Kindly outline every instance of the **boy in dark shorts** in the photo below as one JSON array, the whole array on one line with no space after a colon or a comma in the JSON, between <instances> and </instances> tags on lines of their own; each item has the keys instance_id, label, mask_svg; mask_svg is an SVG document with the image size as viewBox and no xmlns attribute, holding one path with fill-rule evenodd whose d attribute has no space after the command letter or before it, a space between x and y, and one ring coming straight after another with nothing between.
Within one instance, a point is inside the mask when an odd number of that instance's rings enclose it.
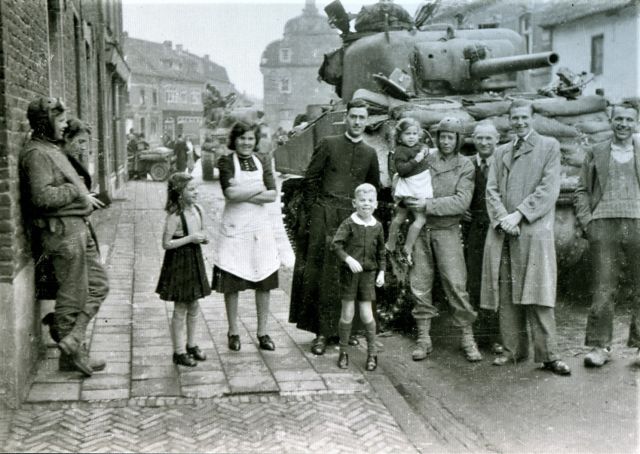
<instances>
[{"instance_id":1,"label":"boy in dark shorts","mask_svg":"<svg viewBox=\"0 0 640 454\"><path fill-rule=\"evenodd\" d=\"M352 204L357 211L342 222L333 239L332 248L345 265L341 267L340 278L342 301L341 316L339 322L340 350L338 366L345 370L348 366L348 345L355 308L355 300L359 303L360 318L364 325L367 342L367 352L366 371L376 370L377 362L375 340L376 326L372 311L372 302L375 298L375 287L384 285L385 253L383 227L372 215L377 206L377 195L375 187L367 182L355 188L355 199Z\"/></svg>"}]
</instances>

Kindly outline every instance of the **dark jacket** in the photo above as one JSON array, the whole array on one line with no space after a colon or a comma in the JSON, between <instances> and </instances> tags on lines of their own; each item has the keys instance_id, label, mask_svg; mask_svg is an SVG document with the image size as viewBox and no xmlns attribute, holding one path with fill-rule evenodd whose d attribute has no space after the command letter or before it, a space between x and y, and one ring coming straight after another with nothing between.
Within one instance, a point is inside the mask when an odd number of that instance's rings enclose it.
<instances>
[{"instance_id":1,"label":"dark jacket","mask_svg":"<svg viewBox=\"0 0 640 454\"><path fill-rule=\"evenodd\" d=\"M426 200L425 210L427 217L427 226L432 228L441 229L459 225L461 217L468 209L472 198L474 187L474 166L468 158L458 153L454 156L446 160L439 151L427 157L431 173L434 198Z\"/></svg>"},{"instance_id":2,"label":"dark jacket","mask_svg":"<svg viewBox=\"0 0 640 454\"><path fill-rule=\"evenodd\" d=\"M486 188L488 172L488 167L491 163L492 157L490 157L486 160L487 164L487 175L485 176L481 170L478 160L477 155L474 155L469 157L475 168L474 189L469 210L471 214L471 223L483 225L489 225L489 217L487 213L486 200Z\"/></svg>"},{"instance_id":3,"label":"dark jacket","mask_svg":"<svg viewBox=\"0 0 640 454\"><path fill-rule=\"evenodd\" d=\"M405 178L416 175L421 173L429 168L428 164L427 155L423 160L419 162L415 160L415 157L425 145L419 143L411 147L400 145L397 146L394 154L394 162L396 171L400 177Z\"/></svg>"},{"instance_id":4,"label":"dark jacket","mask_svg":"<svg viewBox=\"0 0 640 454\"><path fill-rule=\"evenodd\" d=\"M362 225L355 222L351 215L340 224L332 242L332 248L343 262L350 256L359 262L362 266L364 271L374 271L372 270L384 271L386 264L386 255L384 243L384 234L381 222L376 221L375 225L371 226Z\"/></svg>"}]
</instances>

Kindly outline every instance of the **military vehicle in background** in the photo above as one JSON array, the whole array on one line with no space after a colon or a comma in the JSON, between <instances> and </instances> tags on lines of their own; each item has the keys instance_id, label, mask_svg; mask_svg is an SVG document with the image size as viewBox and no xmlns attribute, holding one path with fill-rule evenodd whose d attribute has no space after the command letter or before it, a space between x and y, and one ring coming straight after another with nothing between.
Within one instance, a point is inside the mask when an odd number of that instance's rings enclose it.
<instances>
[{"instance_id":1,"label":"military vehicle in background","mask_svg":"<svg viewBox=\"0 0 640 454\"><path fill-rule=\"evenodd\" d=\"M334 86L342 101L321 111L315 106L308 113L309 126L291 137L274 151L276 171L292 175L303 175L317 142L326 135L344 133L345 127L343 121L346 101L358 98L368 101L370 114L364 140L376 149L381 169L382 189L377 216L385 223L391 219L392 209L390 159L394 149L394 127L399 118L410 117L417 119L426 131L433 133L436 125L443 117L452 116L460 119L464 125L466 137L463 154L475 153L470 136L477 122L490 119L501 134L501 144L513 138L508 119L508 107L514 98L530 99L534 109L533 125L537 132L560 140L562 156L562 189L556 208L556 244L560 271L569 269L578 263L587 247L586 241L576 235L573 195L585 146L611 137L607 113L607 101L601 96L579 96L587 75L575 75L565 69L560 70L560 81L538 92L528 91L526 70L554 65L560 60L556 53L525 54L524 38L510 29L457 29L444 25L426 25L433 2L412 18L399 6L392 3L379 3L362 9L356 20L354 33L349 28L349 17L337 0L325 8L330 21L342 31L343 46L327 56L319 72L320 78ZM295 247L295 232L300 232L299 220L303 178L289 178L282 184L285 224ZM403 289L392 289L385 299L393 301ZM393 318L393 314L381 312L379 303L379 317ZM402 271L394 267L394 274L402 280Z\"/></svg>"},{"instance_id":2,"label":"military vehicle in background","mask_svg":"<svg viewBox=\"0 0 640 454\"><path fill-rule=\"evenodd\" d=\"M130 138L127 148L128 168L129 179L146 179L149 174L154 181L165 181L171 173L175 171L175 156L172 148L164 146L158 146L153 148L143 139L139 137Z\"/></svg>"},{"instance_id":3,"label":"military vehicle in background","mask_svg":"<svg viewBox=\"0 0 640 454\"><path fill-rule=\"evenodd\" d=\"M223 97L213 85L207 84L203 97L203 108L204 138L201 148L201 163L203 180L209 181L214 179L217 162L220 157L230 153L226 146L229 130L237 120L249 123L261 123L264 116L263 112L252 106L242 106L234 92ZM270 138L265 124L261 128L261 134L268 137L260 145L261 152L270 148Z\"/></svg>"}]
</instances>

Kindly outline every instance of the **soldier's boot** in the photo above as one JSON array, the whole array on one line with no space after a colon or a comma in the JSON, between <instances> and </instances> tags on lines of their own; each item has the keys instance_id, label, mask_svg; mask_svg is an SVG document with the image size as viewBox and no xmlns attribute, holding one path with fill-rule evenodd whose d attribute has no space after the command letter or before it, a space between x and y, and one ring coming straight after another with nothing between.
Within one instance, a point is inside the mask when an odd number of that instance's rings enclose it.
<instances>
[{"instance_id":1,"label":"soldier's boot","mask_svg":"<svg viewBox=\"0 0 640 454\"><path fill-rule=\"evenodd\" d=\"M461 343L461 347L465 354L466 359L471 362L476 362L482 360L482 356L478 348L474 338L472 327L470 324L462 328Z\"/></svg>"},{"instance_id":2,"label":"soldier's boot","mask_svg":"<svg viewBox=\"0 0 640 454\"><path fill-rule=\"evenodd\" d=\"M79 370L84 373L85 372L77 367L73 360L73 357L62 352L59 358L59 371L77 371ZM87 357L88 359L89 366L93 372L101 371L106 368L106 362L101 359L96 359L90 358L87 350L86 345L83 344L82 347L83 351L82 355Z\"/></svg>"},{"instance_id":3,"label":"soldier's boot","mask_svg":"<svg viewBox=\"0 0 640 454\"><path fill-rule=\"evenodd\" d=\"M412 360L417 361L424 360L433 350L433 348L429 332L430 332L430 319L422 319L420 320L416 320L416 322L418 333L417 340L415 348L412 352Z\"/></svg>"},{"instance_id":4,"label":"soldier's boot","mask_svg":"<svg viewBox=\"0 0 640 454\"><path fill-rule=\"evenodd\" d=\"M91 367L88 353L82 348L86 330L88 324L90 319L86 314L81 312L77 317L74 325L71 331L62 338L58 344L58 346L62 352L69 356L76 369L80 371L87 376L92 376L93 370Z\"/></svg>"}]
</instances>

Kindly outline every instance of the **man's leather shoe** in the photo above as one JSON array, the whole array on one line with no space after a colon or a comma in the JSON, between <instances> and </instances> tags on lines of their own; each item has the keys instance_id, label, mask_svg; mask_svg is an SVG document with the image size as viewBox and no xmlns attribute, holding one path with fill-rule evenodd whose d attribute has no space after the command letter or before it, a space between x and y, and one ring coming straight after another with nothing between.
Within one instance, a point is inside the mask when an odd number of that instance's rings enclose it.
<instances>
[{"instance_id":1,"label":"man's leather shoe","mask_svg":"<svg viewBox=\"0 0 640 454\"><path fill-rule=\"evenodd\" d=\"M521 362L526 360L527 358L526 356L518 357L514 357L510 355L506 354L502 354L494 359L492 363L492 365L497 366L503 366L507 364L513 363L513 364Z\"/></svg>"},{"instance_id":2,"label":"man's leather shoe","mask_svg":"<svg viewBox=\"0 0 640 454\"><path fill-rule=\"evenodd\" d=\"M259 345L260 349L270 351L274 351L275 349L275 345L269 335L264 335L262 336L258 336Z\"/></svg>"},{"instance_id":3,"label":"man's leather shoe","mask_svg":"<svg viewBox=\"0 0 640 454\"><path fill-rule=\"evenodd\" d=\"M497 343L493 343L492 348L492 353L496 355L500 355L504 354L504 348L501 344L496 342Z\"/></svg>"},{"instance_id":4,"label":"man's leather shoe","mask_svg":"<svg viewBox=\"0 0 640 454\"><path fill-rule=\"evenodd\" d=\"M543 369L548 370L552 372L557 375L567 376L571 374L571 369L567 364L560 360L551 361L543 363Z\"/></svg>"},{"instance_id":5,"label":"man's leather shoe","mask_svg":"<svg viewBox=\"0 0 640 454\"><path fill-rule=\"evenodd\" d=\"M357 337L353 335L349 336L348 345L352 346L356 346L359 345L359 341Z\"/></svg>"},{"instance_id":6,"label":"man's leather shoe","mask_svg":"<svg viewBox=\"0 0 640 454\"><path fill-rule=\"evenodd\" d=\"M367 358L365 367L367 372L368 371L372 371L376 370L377 366L377 356L373 355L368 355Z\"/></svg>"},{"instance_id":7,"label":"man's leather shoe","mask_svg":"<svg viewBox=\"0 0 640 454\"><path fill-rule=\"evenodd\" d=\"M325 336L319 335L314 340L311 348L311 352L316 355L323 355L326 349L327 344L327 340Z\"/></svg>"},{"instance_id":8,"label":"man's leather shoe","mask_svg":"<svg viewBox=\"0 0 640 454\"><path fill-rule=\"evenodd\" d=\"M610 357L610 349L606 348L595 347L585 356L584 361L584 365L587 367L601 367L609 361Z\"/></svg>"},{"instance_id":9,"label":"man's leather shoe","mask_svg":"<svg viewBox=\"0 0 640 454\"><path fill-rule=\"evenodd\" d=\"M191 347L187 346L186 349L187 354L197 361L205 361L207 358L205 353L196 345L196 346Z\"/></svg>"},{"instance_id":10,"label":"man's leather shoe","mask_svg":"<svg viewBox=\"0 0 640 454\"><path fill-rule=\"evenodd\" d=\"M228 334L228 348L233 351L239 351L241 348L240 336L238 335L234 335Z\"/></svg>"},{"instance_id":11,"label":"man's leather shoe","mask_svg":"<svg viewBox=\"0 0 640 454\"><path fill-rule=\"evenodd\" d=\"M63 372L74 371L79 371L86 374L83 370L78 368L75 363L72 356L61 352L59 359L59 370ZM104 370L106 367L106 362L103 360L90 358L90 357L85 345L83 344L81 348L83 349L83 356L88 358L89 369L90 368L92 372L96 372ZM86 361L83 361L84 364Z\"/></svg>"},{"instance_id":12,"label":"man's leather shoe","mask_svg":"<svg viewBox=\"0 0 640 454\"><path fill-rule=\"evenodd\" d=\"M337 364L340 369L347 369L349 364L349 360L348 355L347 353L342 351L339 355L338 363Z\"/></svg>"},{"instance_id":13,"label":"man's leather shoe","mask_svg":"<svg viewBox=\"0 0 640 454\"><path fill-rule=\"evenodd\" d=\"M179 354L175 353L173 355L173 363L177 365L181 365L190 367L194 367L198 364L197 363L191 356L186 353Z\"/></svg>"}]
</instances>

